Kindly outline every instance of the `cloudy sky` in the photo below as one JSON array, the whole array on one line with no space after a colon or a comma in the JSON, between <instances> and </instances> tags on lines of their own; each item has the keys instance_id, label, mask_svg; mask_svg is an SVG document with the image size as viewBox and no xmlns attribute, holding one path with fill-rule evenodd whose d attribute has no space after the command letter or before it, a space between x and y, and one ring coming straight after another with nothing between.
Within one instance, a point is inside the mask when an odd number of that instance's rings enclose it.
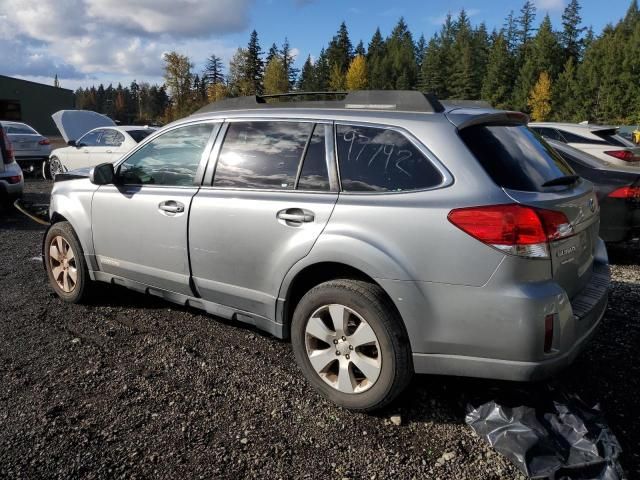
<instances>
[{"instance_id":1,"label":"cloudy sky","mask_svg":"<svg viewBox=\"0 0 640 480\"><path fill-rule=\"evenodd\" d=\"M486 22L489 28L500 27L510 9L518 12L524 0L495 2L484 0L237 0L0 0L0 73L50 83L57 72L63 87L74 88L102 82L127 84L133 80L159 82L162 78L162 54L167 51L176 50L189 56L199 72L209 54L214 53L228 61L237 47L246 45L250 31L256 28L263 50L267 50L273 41L281 45L286 35L297 54L301 64L309 53L314 57L333 35L342 19L346 21L354 44L361 39L367 43L376 27L380 27L384 35L388 34L400 16L404 16L414 34L424 33L427 38L437 30L447 12L455 14L463 7L470 13L473 23ZM607 22L615 22L624 14L631 0L581 0L584 23L599 31ZM556 28L560 28L560 17L567 0L536 0L539 21L545 12L549 12Z\"/></svg>"}]
</instances>

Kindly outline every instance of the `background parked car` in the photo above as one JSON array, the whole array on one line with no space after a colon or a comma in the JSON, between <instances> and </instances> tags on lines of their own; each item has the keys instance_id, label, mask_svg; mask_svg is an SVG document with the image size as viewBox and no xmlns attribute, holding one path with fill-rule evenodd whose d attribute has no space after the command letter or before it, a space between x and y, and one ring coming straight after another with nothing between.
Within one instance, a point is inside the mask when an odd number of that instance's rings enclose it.
<instances>
[{"instance_id":1,"label":"background parked car","mask_svg":"<svg viewBox=\"0 0 640 480\"><path fill-rule=\"evenodd\" d=\"M546 122L530 122L530 127L545 137L566 144L616 165L640 167L640 149L632 142L619 135L617 127L581 124Z\"/></svg>"},{"instance_id":2,"label":"background parked car","mask_svg":"<svg viewBox=\"0 0 640 480\"><path fill-rule=\"evenodd\" d=\"M548 139L549 144L570 164L577 174L593 183L601 208L600 236L606 243L612 243L633 241L638 242L640 238L640 174L636 167L621 167L612 165L602 160L563 143Z\"/></svg>"},{"instance_id":3,"label":"background parked car","mask_svg":"<svg viewBox=\"0 0 640 480\"><path fill-rule=\"evenodd\" d=\"M118 126L109 118L96 112L80 110L74 111L70 110L57 112L52 116L68 146L54 150L51 154L49 159L43 166L43 176L48 179L64 171L92 166L102 163L116 161L124 154L131 150L139 142L155 131L155 128L144 126Z\"/></svg>"},{"instance_id":4,"label":"background parked car","mask_svg":"<svg viewBox=\"0 0 640 480\"><path fill-rule=\"evenodd\" d=\"M51 152L51 145L49 139L39 133L29 125L21 122L3 121L2 123L6 133L10 140L13 147L15 159L24 172L40 171L42 165L48 158Z\"/></svg>"},{"instance_id":5,"label":"background parked car","mask_svg":"<svg viewBox=\"0 0 640 480\"><path fill-rule=\"evenodd\" d=\"M1 123L0 126L0 202L10 201L21 196L23 192L24 182L23 174L21 168L15 160L11 143Z\"/></svg>"}]
</instances>

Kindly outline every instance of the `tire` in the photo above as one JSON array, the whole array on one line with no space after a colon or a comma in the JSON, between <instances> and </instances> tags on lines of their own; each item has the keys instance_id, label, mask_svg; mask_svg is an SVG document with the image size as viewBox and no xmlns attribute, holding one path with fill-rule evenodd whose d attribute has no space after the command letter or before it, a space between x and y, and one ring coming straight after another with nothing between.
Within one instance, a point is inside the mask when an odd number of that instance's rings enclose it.
<instances>
[{"instance_id":1,"label":"tire","mask_svg":"<svg viewBox=\"0 0 640 480\"><path fill-rule=\"evenodd\" d=\"M50 285L58 296L67 303L80 303L88 299L92 285L81 245L71 225L67 222L60 222L51 226L45 235L44 250L44 261Z\"/></svg>"},{"instance_id":2,"label":"tire","mask_svg":"<svg viewBox=\"0 0 640 480\"><path fill-rule=\"evenodd\" d=\"M55 179L55 175L64 171L64 167L60 161L57 157L54 156L43 162L42 166L42 170L43 178L46 180L50 179L53 180Z\"/></svg>"},{"instance_id":3,"label":"tire","mask_svg":"<svg viewBox=\"0 0 640 480\"><path fill-rule=\"evenodd\" d=\"M291 341L297 364L308 381L321 395L340 406L354 411L373 411L388 405L406 388L413 375L411 351L405 330L395 308L379 286L362 281L346 279L327 281L315 287L305 294L296 307L291 324ZM334 324L334 318L342 317L343 332L338 332L340 321Z\"/></svg>"}]
</instances>

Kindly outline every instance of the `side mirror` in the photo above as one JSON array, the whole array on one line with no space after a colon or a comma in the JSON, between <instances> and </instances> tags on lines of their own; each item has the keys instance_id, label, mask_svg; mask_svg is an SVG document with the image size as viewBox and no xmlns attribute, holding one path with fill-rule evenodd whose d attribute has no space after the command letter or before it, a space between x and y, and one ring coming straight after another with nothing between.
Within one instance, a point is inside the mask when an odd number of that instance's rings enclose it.
<instances>
[{"instance_id":1,"label":"side mirror","mask_svg":"<svg viewBox=\"0 0 640 480\"><path fill-rule=\"evenodd\" d=\"M112 163L102 163L92 168L90 172L90 180L93 184L100 185L104 185L111 184L115 183L115 174L114 167Z\"/></svg>"},{"instance_id":2,"label":"side mirror","mask_svg":"<svg viewBox=\"0 0 640 480\"><path fill-rule=\"evenodd\" d=\"M69 140L67 143L68 146L76 147L77 145L75 140Z\"/></svg>"}]
</instances>

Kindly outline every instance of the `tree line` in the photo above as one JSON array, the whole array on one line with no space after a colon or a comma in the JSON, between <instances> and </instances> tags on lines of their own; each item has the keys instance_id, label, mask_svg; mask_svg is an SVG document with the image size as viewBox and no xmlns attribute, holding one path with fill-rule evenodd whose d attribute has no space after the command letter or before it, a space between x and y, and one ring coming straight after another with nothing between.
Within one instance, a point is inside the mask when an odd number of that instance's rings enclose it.
<instances>
[{"instance_id":1,"label":"tree line","mask_svg":"<svg viewBox=\"0 0 640 480\"><path fill-rule=\"evenodd\" d=\"M253 31L246 46L237 49L227 67L215 53L209 58L203 71L195 74L193 64L187 56L177 52L165 53L164 86L132 85L127 88L98 87L76 91L78 107L94 109L127 120L169 121L187 115L207 103L228 97L301 91L310 92L368 89L412 89L434 93L441 99L486 100L496 107L528 112L535 120L590 121L602 123L640 123L640 13L637 0L632 1L624 17L615 24L608 24L599 35L583 25L578 0L570 0L562 15L561 25L556 29L547 13L538 23L536 8L532 0L527 0L518 12L509 12L501 28L488 29L484 22L474 26L464 8L456 16L448 15L439 31L427 40L422 34L417 39L401 17L387 38L377 28L366 45L360 40L354 47L346 24L342 22L336 33L315 58L307 57L300 70L295 67L292 50L286 37L281 46L274 44L265 52L261 48L257 31Z\"/></svg>"}]
</instances>

